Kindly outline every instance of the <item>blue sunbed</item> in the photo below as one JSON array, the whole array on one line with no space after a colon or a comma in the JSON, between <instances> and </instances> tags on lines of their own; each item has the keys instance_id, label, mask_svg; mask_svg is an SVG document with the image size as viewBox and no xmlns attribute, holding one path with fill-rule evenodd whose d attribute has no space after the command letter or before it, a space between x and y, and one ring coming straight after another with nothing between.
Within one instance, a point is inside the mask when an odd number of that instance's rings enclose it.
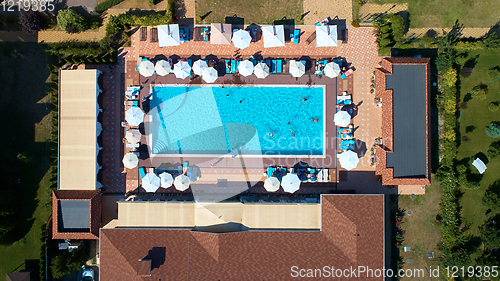
<instances>
[{"instance_id":1,"label":"blue sunbed","mask_svg":"<svg viewBox=\"0 0 500 281\"><path fill-rule=\"evenodd\" d=\"M140 167L139 170L141 178L141 179L145 177L146 175L145 171L145 167Z\"/></svg>"},{"instance_id":2,"label":"blue sunbed","mask_svg":"<svg viewBox=\"0 0 500 281\"><path fill-rule=\"evenodd\" d=\"M147 61L147 58L142 58L142 61ZM137 65L137 71L139 71L139 65Z\"/></svg>"},{"instance_id":3,"label":"blue sunbed","mask_svg":"<svg viewBox=\"0 0 500 281\"><path fill-rule=\"evenodd\" d=\"M272 176L273 176L273 171L274 173L273 169L274 168L270 166L269 168L268 166L267 172L267 176L268 178Z\"/></svg>"},{"instance_id":4,"label":"blue sunbed","mask_svg":"<svg viewBox=\"0 0 500 281\"><path fill-rule=\"evenodd\" d=\"M297 44L299 43L300 31L299 29L295 29L294 31L293 44Z\"/></svg>"},{"instance_id":5,"label":"blue sunbed","mask_svg":"<svg viewBox=\"0 0 500 281\"><path fill-rule=\"evenodd\" d=\"M277 60L272 60L271 69L271 73L277 73Z\"/></svg>"},{"instance_id":6,"label":"blue sunbed","mask_svg":"<svg viewBox=\"0 0 500 281\"><path fill-rule=\"evenodd\" d=\"M191 59L186 59L188 63L188 64L191 68L192 69L193 64ZM190 71L189 76L190 77L192 77L192 71Z\"/></svg>"},{"instance_id":7,"label":"blue sunbed","mask_svg":"<svg viewBox=\"0 0 500 281\"><path fill-rule=\"evenodd\" d=\"M184 28L185 40L185 41L189 41L190 40L189 35L189 29L190 28L186 27Z\"/></svg>"},{"instance_id":8,"label":"blue sunbed","mask_svg":"<svg viewBox=\"0 0 500 281\"><path fill-rule=\"evenodd\" d=\"M276 73L282 73L282 68L283 70L282 64L282 60L280 59L278 60L276 60Z\"/></svg>"},{"instance_id":9,"label":"blue sunbed","mask_svg":"<svg viewBox=\"0 0 500 281\"><path fill-rule=\"evenodd\" d=\"M340 144L340 149L343 150L353 150L354 148L354 140L342 140Z\"/></svg>"},{"instance_id":10,"label":"blue sunbed","mask_svg":"<svg viewBox=\"0 0 500 281\"><path fill-rule=\"evenodd\" d=\"M231 69L230 73L235 73L236 71L236 62L235 60L231 60Z\"/></svg>"},{"instance_id":11,"label":"blue sunbed","mask_svg":"<svg viewBox=\"0 0 500 281\"><path fill-rule=\"evenodd\" d=\"M237 59L235 62L236 66L235 64L235 72L237 70L240 63L239 59L238 61Z\"/></svg>"},{"instance_id":12,"label":"blue sunbed","mask_svg":"<svg viewBox=\"0 0 500 281\"><path fill-rule=\"evenodd\" d=\"M207 27L205 27L203 33L204 42L205 41L209 41L209 28Z\"/></svg>"}]
</instances>

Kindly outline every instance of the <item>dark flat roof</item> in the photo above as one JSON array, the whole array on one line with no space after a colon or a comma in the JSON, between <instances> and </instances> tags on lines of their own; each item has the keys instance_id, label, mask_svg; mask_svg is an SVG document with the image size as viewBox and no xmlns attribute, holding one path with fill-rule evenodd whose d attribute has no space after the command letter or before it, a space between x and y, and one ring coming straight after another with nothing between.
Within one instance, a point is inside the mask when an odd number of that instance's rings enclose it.
<instances>
[{"instance_id":1,"label":"dark flat roof","mask_svg":"<svg viewBox=\"0 0 500 281\"><path fill-rule=\"evenodd\" d=\"M58 228L60 232L90 232L90 200L61 200L58 202L59 206L59 214L58 212L59 221Z\"/></svg>"},{"instance_id":2,"label":"dark flat roof","mask_svg":"<svg viewBox=\"0 0 500 281\"><path fill-rule=\"evenodd\" d=\"M402 177L409 178L418 178L427 176L427 168L426 164L427 154L426 142L427 138L426 133L426 65L393 65L393 75L386 75L386 89L393 89L393 153L387 153L387 168L393 168L394 178Z\"/></svg>"}]
</instances>

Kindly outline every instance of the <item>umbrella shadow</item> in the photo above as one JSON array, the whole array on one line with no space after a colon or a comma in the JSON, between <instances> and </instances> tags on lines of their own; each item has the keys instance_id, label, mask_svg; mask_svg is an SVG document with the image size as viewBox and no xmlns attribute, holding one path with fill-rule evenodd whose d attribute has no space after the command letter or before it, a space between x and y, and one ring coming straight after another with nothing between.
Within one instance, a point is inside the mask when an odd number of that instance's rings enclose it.
<instances>
[{"instance_id":1,"label":"umbrella shadow","mask_svg":"<svg viewBox=\"0 0 500 281\"><path fill-rule=\"evenodd\" d=\"M356 139L355 142L354 152L356 152L358 156L358 158L360 158L364 157L367 151L367 149L366 142L362 141L363 140Z\"/></svg>"}]
</instances>

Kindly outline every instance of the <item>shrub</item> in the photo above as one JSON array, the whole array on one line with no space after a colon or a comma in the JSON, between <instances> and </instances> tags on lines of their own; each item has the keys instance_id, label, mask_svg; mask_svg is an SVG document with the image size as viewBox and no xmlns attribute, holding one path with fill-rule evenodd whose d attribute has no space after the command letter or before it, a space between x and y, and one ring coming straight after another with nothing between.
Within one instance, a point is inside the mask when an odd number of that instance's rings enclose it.
<instances>
[{"instance_id":1,"label":"shrub","mask_svg":"<svg viewBox=\"0 0 500 281\"><path fill-rule=\"evenodd\" d=\"M391 47L389 46L381 48L380 47L379 54L380 55L384 55L390 53L391 49Z\"/></svg>"},{"instance_id":2,"label":"shrub","mask_svg":"<svg viewBox=\"0 0 500 281\"><path fill-rule=\"evenodd\" d=\"M491 143L487 152L487 154L489 158L495 158L500 155L500 141L496 141L496 142Z\"/></svg>"},{"instance_id":3,"label":"shrub","mask_svg":"<svg viewBox=\"0 0 500 281\"><path fill-rule=\"evenodd\" d=\"M486 246L487 247L491 249L500 247L500 224L499 224L494 220L498 219L496 217L488 220L482 225L479 227L480 231L480 236Z\"/></svg>"},{"instance_id":4,"label":"shrub","mask_svg":"<svg viewBox=\"0 0 500 281\"><path fill-rule=\"evenodd\" d=\"M380 48L385 47L391 44L391 40L387 38L385 38L379 41L379 46L382 47Z\"/></svg>"},{"instance_id":5,"label":"shrub","mask_svg":"<svg viewBox=\"0 0 500 281\"><path fill-rule=\"evenodd\" d=\"M445 133L444 139L445 138L447 140L451 141L455 141L456 139L456 134L454 130L447 130Z\"/></svg>"},{"instance_id":6,"label":"shrub","mask_svg":"<svg viewBox=\"0 0 500 281\"><path fill-rule=\"evenodd\" d=\"M444 72L443 79L444 85L448 87L454 87L457 81L457 72L454 68L450 68L445 74Z\"/></svg>"},{"instance_id":7,"label":"shrub","mask_svg":"<svg viewBox=\"0 0 500 281\"><path fill-rule=\"evenodd\" d=\"M477 86L471 91L471 96L480 100L485 100L487 96L488 89L487 85L483 84L481 84Z\"/></svg>"},{"instance_id":8,"label":"shrub","mask_svg":"<svg viewBox=\"0 0 500 281\"><path fill-rule=\"evenodd\" d=\"M60 253L55 257L52 260L50 268L51 269L52 277L56 278L60 278L63 276L71 274L72 271L80 269L81 266L85 264L86 261L84 249L80 249L73 252L69 252L65 251Z\"/></svg>"},{"instance_id":9,"label":"shrub","mask_svg":"<svg viewBox=\"0 0 500 281\"><path fill-rule=\"evenodd\" d=\"M101 13L114 6L120 3L125 0L108 0L96 5L95 10L96 12Z\"/></svg>"},{"instance_id":10,"label":"shrub","mask_svg":"<svg viewBox=\"0 0 500 281\"><path fill-rule=\"evenodd\" d=\"M491 102L488 107L489 111L494 112L496 112L498 109L498 104L494 102Z\"/></svg>"},{"instance_id":11,"label":"shrub","mask_svg":"<svg viewBox=\"0 0 500 281\"><path fill-rule=\"evenodd\" d=\"M497 65L497 67L490 68L488 71L488 74L491 79L495 79L500 77L500 69Z\"/></svg>"},{"instance_id":12,"label":"shrub","mask_svg":"<svg viewBox=\"0 0 500 281\"><path fill-rule=\"evenodd\" d=\"M455 58L455 62L456 64L461 66L465 64L466 63L468 59L467 55L463 54L460 55Z\"/></svg>"},{"instance_id":13,"label":"shrub","mask_svg":"<svg viewBox=\"0 0 500 281\"><path fill-rule=\"evenodd\" d=\"M493 138L499 138L500 136L500 126L498 123L494 123L492 122L485 130L487 135Z\"/></svg>"},{"instance_id":14,"label":"shrub","mask_svg":"<svg viewBox=\"0 0 500 281\"><path fill-rule=\"evenodd\" d=\"M458 49L477 50L483 49L482 43L478 41L477 42L463 41L459 41L461 42L456 42L456 43L455 47Z\"/></svg>"},{"instance_id":15,"label":"shrub","mask_svg":"<svg viewBox=\"0 0 500 281\"><path fill-rule=\"evenodd\" d=\"M156 0L149 0L149 4L150 6L154 6L156 4L155 1Z\"/></svg>"},{"instance_id":16,"label":"shrub","mask_svg":"<svg viewBox=\"0 0 500 281\"><path fill-rule=\"evenodd\" d=\"M500 48L500 37L495 34L491 33L490 33L483 38L481 42L482 43L481 45L486 48L492 48L490 49Z\"/></svg>"},{"instance_id":17,"label":"shrub","mask_svg":"<svg viewBox=\"0 0 500 281\"><path fill-rule=\"evenodd\" d=\"M442 54L437 57L436 62L437 69L441 72L447 71L452 65L452 62L449 56L445 54Z\"/></svg>"},{"instance_id":18,"label":"shrub","mask_svg":"<svg viewBox=\"0 0 500 281\"><path fill-rule=\"evenodd\" d=\"M31 11L33 10L26 11L22 8L19 15L19 24L22 28L22 30L28 33L33 34L41 30L43 26L43 17L41 13L37 11Z\"/></svg>"},{"instance_id":19,"label":"shrub","mask_svg":"<svg viewBox=\"0 0 500 281\"><path fill-rule=\"evenodd\" d=\"M463 67L460 72L460 75L464 78L470 77L472 73L473 68L469 67Z\"/></svg>"},{"instance_id":20,"label":"shrub","mask_svg":"<svg viewBox=\"0 0 500 281\"><path fill-rule=\"evenodd\" d=\"M167 4L166 9L164 16L165 16L165 21L166 19L167 23L173 23L173 22L175 15L175 0L167 0Z\"/></svg>"},{"instance_id":21,"label":"shrub","mask_svg":"<svg viewBox=\"0 0 500 281\"><path fill-rule=\"evenodd\" d=\"M398 14L393 14L388 21L391 23L392 32L394 40L397 41L398 41L403 37L405 29L404 20L402 16Z\"/></svg>"},{"instance_id":22,"label":"shrub","mask_svg":"<svg viewBox=\"0 0 500 281\"><path fill-rule=\"evenodd\" d=\"M385 24L381 26L380 27L380 33L390 33L391 29L391 26L389 24Z\"/></svg>"},{"instance_id":23,"label":"shrub","mask_svg":"<svg viewBox=\"0 0 500 281\"><path fill-rule=\"evenodd\" d=\"M425 35L421 37L420 40L421 43L427 45L434 43L435 39L434 38L427 35Z\"/></svg>"},{"instance_id":24,"label":"shrub","mask_svg":"<svg viewBox=\"0 0 500 281\"><path fill-rule=\"evenodd\" d=\"M94 30L99 29L100 25L101 24L97 21L91 21L90 26L90 28Z\"/></svg>"},{"instance_id":25,"label":"shrub","mask_svg":"<svg viewBox=\"0 0 500 281\"><path fill-rule=\"evenodd\" d=\"M456 110L456 104L454 100L450 99L449 99L444 102L444 111L447 113L451 114L455 114Z\"/></svg>"},{"instance_id":26,"label":"shrub","mask_svg":"<svg viewBox=\"0 0 500 281\"><path fill-rule=\"evenodd\" d=\"M473 132L476 128L476 126L474 125L470 125L466 127L466 133L468 133Z\"/></svg>"},{"instance_id":27,"label":"shrub","mask_svg":"<svg viewBox=\"0 0 500 281\"><path fill-rule=\"evenodd\" d=\"M197 22L200 23L203 21L203 17L202 16L198 16L197 18ZM302 16L298 16L296 20L297 22L301 20L302 18Z\"/></svg>"},{"instance_id":28,"label":"shrub","mask_svg":"<svg viewBox=\"0 0 500 281\"><path fill-rule=\"evenodd\" d=\"M351 22L351 26L356 27L354 28L359 28L360 26L359 22L357 21L359 20L354 20Z\"/></svg>"},{"instance_id":29,"label":"shrub","mask_svg":"<svg viewBox=\"0 0 500 281\"><path fill-rule=\"evenodd\" d=\"M66 10L60 10L58 13L57 17L57 21L59 28L66 31L70 33L81 32L85 31L87 29L86 22L85 18L84 17L73 10L69 9L64 9Z\"/></svg>"}]
</instances>

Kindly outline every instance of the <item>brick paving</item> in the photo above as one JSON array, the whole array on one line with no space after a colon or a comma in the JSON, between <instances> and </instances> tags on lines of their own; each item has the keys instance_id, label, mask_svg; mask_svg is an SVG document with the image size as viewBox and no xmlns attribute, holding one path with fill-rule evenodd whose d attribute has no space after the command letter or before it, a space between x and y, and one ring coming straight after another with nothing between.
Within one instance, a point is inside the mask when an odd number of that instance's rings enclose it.
<instances>
[{"instance_id":1,"label":"brick paving","mask_svg":"<svg viewBox=\"0 0 500 281\"><path fill-rule=\"evenodd\" d=\"M341 20L345 20L347 25L351 24L352 18L352 0L303 0L304 13L310 12L304 17L304 25L313 25L318 22L328 17L332 19L337 17Z\"/></svg>"}]
</instances>

